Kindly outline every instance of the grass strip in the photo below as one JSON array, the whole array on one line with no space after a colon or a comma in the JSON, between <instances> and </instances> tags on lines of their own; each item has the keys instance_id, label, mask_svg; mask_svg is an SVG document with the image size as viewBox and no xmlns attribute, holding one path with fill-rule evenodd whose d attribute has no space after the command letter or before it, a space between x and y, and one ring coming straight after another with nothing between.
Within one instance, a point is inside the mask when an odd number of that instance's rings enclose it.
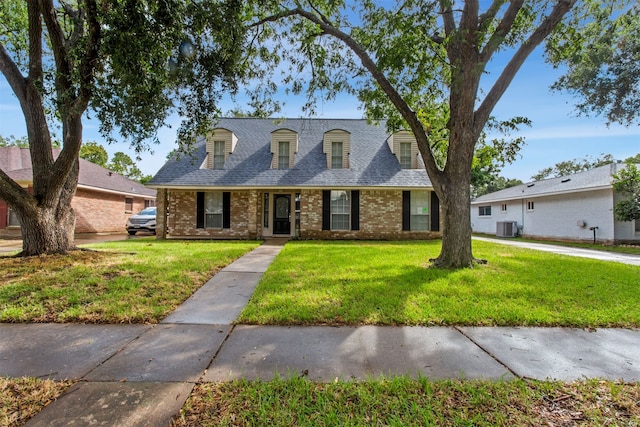
<instances>
[{"instance_id":1,"label":"grass strip","mask_svg":"<svg viewBox=\"0 0 640 427\"><path fill-rule=\"evenodd\" d=\"M611 262L560 255L474 240L474 256L488 260L489 264L455 271L429 268L429 259L437 256L440 250L440 241L404 242L349 242L298 241L288 243L266 272L248 305L237 322L251 324L320 324L339 325L343 324L412 325L629 327L640 327L640 267Z\"/></svg>"},{"instance_id":2,"label":"grass strip","mask_svg":"<svg viewBox=\"0 0 640 427\"><path fill-rule=\"evenodd\" d=\"M26 258L0 257L0 277L5 278L0 285L0 322L71 322L94 323L156 323L166 316L223 267L260 244L259 242L195 241L161 241L149 238L115 242L107 242L88 246L95 251L75 251L67 255L56 255Z\"/></svg>"},{"instance_id":3,"label":"grass strip","mask_svg":"<svg viewBox=\"0 0 640 427\"><path fill-rule=\"evenodd\" d=\"M228 383L206 383L197 385L172 426L338 426L539 426L608 425L631 426L640 424L640 385L607 381L591 380L570 383L517 380L505 382L454 380L431 381L425 378L413 379L401 377L358 382L315 383L303 378L276 379L268 382L240 380Z\"/></svg>"},{"instance_id":4,"label":"grass strip","mask_svg":"<svg viewBox=\"0 0 640 427\"><path fill-rule=\"evenodd\" d=\"M27 377L19 378L12 378L0 377L0 426L19 426L24 424L46 406L55 400L74 383L71 381L61 381L45 380Z\"/></svg>"}]
</instances>

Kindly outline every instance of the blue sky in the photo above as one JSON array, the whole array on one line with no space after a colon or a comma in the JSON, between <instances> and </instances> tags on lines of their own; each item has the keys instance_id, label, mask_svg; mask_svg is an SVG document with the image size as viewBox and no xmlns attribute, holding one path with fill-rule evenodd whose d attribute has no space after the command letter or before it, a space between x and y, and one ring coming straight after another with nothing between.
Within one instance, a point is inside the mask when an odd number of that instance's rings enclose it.
<instances>
[{"instance_id":1,"label":"blue sky","mask_svg":"<svg viewBox=\"0 0 640 427\"><path fill-rule=\"evenodd\" d=\"M604 153L608 153L621 160L640 152L640 126L625 127L617 125L607 127L602 117L576 117L573 101L567 94L551 92L549 86L561 75L559 71L544 63L540 54L535 53L529 58L494 110L494 115L499 119L507 119L514 116L524 116L533 121L532 128L522 128L520 133L526 137L526 144L521 151L521 158L504 168L501 176L529 181L531 176L543 168L551 166L560 161L588 156L597 157ZM21 137L27 134L23 116L17 101L4 77L0 73L0 135ZM180 122L179 117L175 116L168 121L174 126L159 130L160 145L154 147L154 153L142 153L139 168L146 174L155 174L165 161L167 153L175 147L175 134ZM328 118L362 118L362 113L355 98L345 95L330 103L324 102L317 106L317 117ZM84 140L102 142L111 157L116 151L123 151L135 159L135 153L125 144L107 145L98 132L98 123L90 120L84 120ZM301 106L305 100L289 98L279 116L296 118L302 116ZM238 107L248 110L241 100L235 104L228 99L221 104L222 112Z\"/></svg>"}]
</instances>

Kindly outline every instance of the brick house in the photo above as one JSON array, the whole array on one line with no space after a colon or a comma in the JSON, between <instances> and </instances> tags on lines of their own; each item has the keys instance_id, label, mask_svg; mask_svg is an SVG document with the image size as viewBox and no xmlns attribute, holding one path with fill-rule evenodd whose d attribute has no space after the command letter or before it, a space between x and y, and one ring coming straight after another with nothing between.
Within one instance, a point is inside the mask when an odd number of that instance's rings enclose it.
<instances>
[{"instance_id":1,"label":"brick house","mask_svg":"<svg viewBox=\"0 0 640 427\"><path fill-rule=\"evenodd\" d=\"M158 212L166 212L166 216L157 218L157 236L250 239L280 236L319 239L424 239L441 237L439 202L421 161L414 136L405 130L388 136L383 126L370 125L363 120L226 118L219 121L216 128L205 137L198 138L192 153L169 160L146 186L158 189Z\"/></svg>"},{"instance_id":2,"label":"brick house","mask_svg":"<svg viewBox=\"0 0 640 427\"><path fill-rule=\"evenodd\" d=\"M473 232L503 236L513 236L517 231L525 237L566 241L593 241L595 232L596 242L612 244L640 242L640 221L617 221L614 215L614 206L623 197L612 188L613 175L619 172L626 165L621 163L614 163L571 175L531 182L502 190L479 197L471 202L471 219Z\"/></svg>"},{"instance_id":3,"label":"brick house","mask_svg":"<svg viewBox=\"0 0 640 427\"><path fill-rule=\"evenodd\" d=\"M126 220L130 215L139 211L145 207L155 205L155 191L147 188L141 184L117 174L83 159L79 159L79 177L77 191L71 203L76 216L76 233L124 232ZM32 184L32 168L30 154L28 148L10 147L0 147L0 169L24 188L30 188ZM19 237L21 233L20 225L16 216L6 202L0 199L0 238L12 238ZM53 155L58 156L59 150L55 149Z\"/></svg>"}]
</instances>

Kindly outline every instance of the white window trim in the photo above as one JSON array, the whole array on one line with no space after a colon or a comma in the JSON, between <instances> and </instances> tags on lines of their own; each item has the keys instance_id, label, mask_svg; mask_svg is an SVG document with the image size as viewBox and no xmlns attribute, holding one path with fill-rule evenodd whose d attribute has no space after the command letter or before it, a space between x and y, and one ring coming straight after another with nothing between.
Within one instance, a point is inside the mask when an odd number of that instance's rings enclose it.
<instances>
[{"instance_id":1,"label":"white window trim","mask_svg":"<svg viewBox=\"0 0 640 427\"><path fill-rule=\"evenodd\" d=\"M341 212L334 212L334 201L333 194L336 192L343 192L343 190L332 190L331 193L330 218L330 229L333 231L351 231L351 202L352 204L351 196L351 192L347 190L344 190L348 197L348 202L347 213ZM334 215L343 217L346 215L347 219L346 224L346 228L338 228L334 227Z\"/></svg>"}]
</instances>

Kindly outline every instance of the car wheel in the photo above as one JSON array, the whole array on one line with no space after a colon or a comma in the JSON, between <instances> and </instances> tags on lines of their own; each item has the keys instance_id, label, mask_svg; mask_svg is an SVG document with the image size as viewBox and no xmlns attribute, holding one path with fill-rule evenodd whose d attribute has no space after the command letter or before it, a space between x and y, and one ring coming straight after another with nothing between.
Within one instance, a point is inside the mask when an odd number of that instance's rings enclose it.
<instances>
[{"instance_id":1,"label":"car wheel","mask_svg":"<svg viewBox=\"0 0 640 427\"><path fill-rule=\"evenodd\" d=\"M135 235L136 233L136 231L134 230L128 230L128 234L131 235Z\"/></svg>"}]
</instances>

